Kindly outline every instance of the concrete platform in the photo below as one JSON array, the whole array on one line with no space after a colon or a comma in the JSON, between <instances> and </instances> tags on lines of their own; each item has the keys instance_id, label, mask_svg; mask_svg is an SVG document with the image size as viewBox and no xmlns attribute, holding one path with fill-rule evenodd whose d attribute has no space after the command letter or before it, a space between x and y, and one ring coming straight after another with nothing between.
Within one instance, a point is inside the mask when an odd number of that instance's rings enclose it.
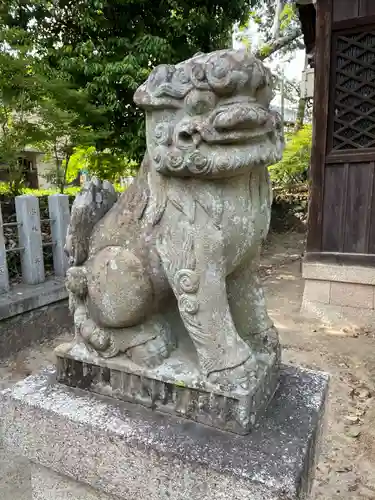
<instances>
[{"instance_id":1,"label":"concrete platform","mask_svg":"<svg viewBox=\"0 0 375 500\"><path fill-rule=\"evenodd\" d=\"M291 367L284 367L280 374L280 385L264 417L257 428L248 436L240 436L224 432L182 419L157 413L135 404L125 403L56 384L54 371L27 379L0 395L0 422L4 445L12 452L27 459L32 463L30 500L119 500L195 500L287 500L304 499L309 492L314 474L316 456L321 433L329 378L325 374Z\"/></svg>"},{"instance_id":2,"label":"concrete platform","mask_svg":"<svg viewBox=\"0 0 375 500\"><path fill-rule=\"evenodd\" d=\"M73 331L73 320L68 308L68 300L61 300L42 307L40 307L26 312L0 321L0 360L11 356L34 343L39 343L44 340L49 339L53 339L63 334L69 333Z\"/></svg>"},{"instance_id":3,"label":"concrete platform","mask_svg":"<svg viewBox=\"0 0 375 500\"><path fill-rule=\"evenodd\" d=\"M0 320L2 320L25 313L26 312L43 307L47 305L67 299L68 295L65 285L65 278L53 277L40 284L34 285L19 284L12 287L10 291L0 295Z\"/></svg>"}]
</instances>

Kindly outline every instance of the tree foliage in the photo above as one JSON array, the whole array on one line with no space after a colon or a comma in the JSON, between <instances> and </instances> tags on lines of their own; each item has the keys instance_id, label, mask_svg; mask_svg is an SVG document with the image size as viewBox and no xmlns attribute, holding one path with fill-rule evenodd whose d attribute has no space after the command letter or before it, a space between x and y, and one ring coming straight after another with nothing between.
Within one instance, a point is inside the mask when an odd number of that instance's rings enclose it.
<instances>
[{"instance_id":1,"label":"tree foliage","mask_svg":"<svg viewBox=\"0 0 375 500\"><path fill-rule=\"evenodd\" d=\"M112 153L109 150L99 151L93 146L87 147L76 147L69 163L68 173L68 180L73 180L76 176L78 171L86 171L93 175L101 179L107 179L114 183L119 183L122 177L130 177L135 175L138 165L134 160L129 160L126 156L122 156Z\"/></svg>"},{"instance_id":2,"label":"tree foliage","mask_svg":"<svg viewBox=\"0 0 375 500\"><path fill-rule=\"evenodd\" d=\"M66 73L75 87L88 93L90 104L103 106L105 110L106 127L111 133L95 141L98 151L108 150L137 160L143 155L145 147L143 115L133 102L134 91L146 78L155 65L163 63L174 63L187 58L199 51L205 52L229 46L234 22L245 22L253 0L187 0L180 2L173 0L54 0L3 0L0 14L4 25L13 29L23 30L32 38L34 54L56 71ZM82 126L87 126L95 130L102 130L103 122L94 122L82 109L79 113Z\"/></svg>"},{"instance_id":3,"label":"tree foliage","mask_svg":"<svg viewBox=\"0 0 375 500\"><path fill-rule=\"evenodd\" d=\"M300 24L298 18L295 4L281 0L258 0L250 13L246 22L239 26L237 34L237 39L246 45L259 59L263 60L272 57L275 53L279 58L280 56L291 58L295 50L303 48L302 35ZM252 24L256 26L259 36L259 41L255 44L252 42L250 33Z\"/></svg>"},{"instance_id":4,"label":"tree foliage","mask_svg":"<svg viewBox=\"0 0 375 500\"><path fill-rule=\"evenodd\" d=\"M77 111L62 109L56 99L50 98L43 98L37 109L39 126L39 140L37 143L38 148L45 153L45 158L52 162L54 166L48 174L47 180L58 187L62 193L68 180L67 176L72 155L77 147L92 147L96 140L106 135L104 131L94 131L91 127L81 125L80 116ZM80 95L78 100L82 101L82 95ZM92 114L96 114L94 109Z\"/></svg>"},{"instance_id":5,"label":"tree foliage","mask_svg":"<svg viewBox=\"0 0 375 500\"><path fill-rule=\"evenodd\" d=\"M61 69L55 69L36 53L33 33L21 28L4 22L5 13L0 9L0 163L7 167L9 174L9 184L14 193L18 194L22 186L24 172L22 158L30 147L44 152L47 159L52 160L55 166L50 176L62 191L65 184L66 171L70 158L76 145L93 144L100 138L105 137L107 133L105 129L106 124L103 118L103 107L90 103L88 93L85 89L77 88L69 74ZM102 127L96 130L91 126L82 124L82 113L90 123L100 123Z\"/></svg>"},{"instance_id":6,"label":"tree foliage","mask_svg":"<svg viewBox=\"0 0 375 500\"><path fill-rule=\"evenodd\" d=\"M312 128L310 125L306 125L297 132L287 135L286 140L286 146L282 160L269 168L272 181L277 185L283 186L307 181L310 162L312 139Z\"/></svg>"},{"instance_id":7,"label":"tree foliage","mask_svg":"<svg viewBox=\"0 0 375 500\"><path fill-rule=\"evenodd\" d=\"M11 52L8 46L6 46L3 37L0 37L0 165L6 165L8 170L10 188L17 193L22 182L22 173L23 167L21 153L38 137L38 127L32 118L35 112L36 102L39 95L39 89L31 68L31 58L26 51ZM17 44L21 44L19 38ZM12 34L15 38L17 33Z\"/></svg>"}]
</instances>

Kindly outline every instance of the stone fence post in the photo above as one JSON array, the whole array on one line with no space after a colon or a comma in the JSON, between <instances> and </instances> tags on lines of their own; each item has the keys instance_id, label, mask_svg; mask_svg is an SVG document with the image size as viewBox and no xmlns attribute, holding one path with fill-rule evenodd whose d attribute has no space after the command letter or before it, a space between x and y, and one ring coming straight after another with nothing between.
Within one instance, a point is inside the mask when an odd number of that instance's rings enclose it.
<instances>
[{"instance_id":1,"label":"stone fence post","mask_svg":"<svg viewBox=\"0 0 375 500\"><path fill-rule=\"evenodd\" d=\"M1 206L0 209L0 294L9 291L9 276L7 262L5 243L4 230L3 224Z\"/></svg>"},{"instance_id":2,"label":"stone fence post","mask_svg":"<svg viewBox=\"0 0 375 500\"><path fill-rule=\"evenodd\" d=\"M70 218L69 199L68 195L60 194L49 195L48 200L49 214L51 221L51 233L52 239L54 274L57 276L65 276L68 266L68 259L64 251L65 241Z\"/></svg>"},{"instance_id":3,"label":"stone fence post","mask_svg":"<svg viewBox=\"0 0 375 500\"><path fill-rule=\"evenodd\" d=\"M40 219L39 201L35 196L27 195L22 195L15 198L17 222L19 223L19 241L20 245L23 249L21 252L21 263L23 282L27 284L37 284L45 281L45 277L43 253Z\"/></svg>"}]
</instances>

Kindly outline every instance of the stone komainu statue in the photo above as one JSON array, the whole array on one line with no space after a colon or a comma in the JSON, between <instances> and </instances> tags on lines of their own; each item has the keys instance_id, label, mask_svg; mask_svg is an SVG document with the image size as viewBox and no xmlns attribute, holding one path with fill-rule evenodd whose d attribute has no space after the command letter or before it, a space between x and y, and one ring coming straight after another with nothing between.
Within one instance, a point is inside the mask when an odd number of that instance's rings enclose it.
<instances>
[{"instance_id":1,"label":"stone komainu statue","mask_svg":"<svg viewBox=\"0 0 375 500\"><path fill-rule=\"evenodd\" d=\"M279 364L279 347L277 333L267 313L263 291L257 275L257 261L261 243L268 232L271 208L271 190L267 167L281 159L284 144L280 117L268 110L273 94L271 74L262 63L246 52L225 50L196 56L179 64L158 66L135 94L135 101L146 113L147 151L138 175L133 184L117 200L113 187L108 183L94 180L85 186L74 202L66 246L72 268L68 269L67 282L75 325L77 342L83 342L102 357L126 356L137 365L150 368L160 366L170 355L185 355L189 348L204 379L223 388L248 390L265 367L274 368Z\"/></svg>"}]
</instances>

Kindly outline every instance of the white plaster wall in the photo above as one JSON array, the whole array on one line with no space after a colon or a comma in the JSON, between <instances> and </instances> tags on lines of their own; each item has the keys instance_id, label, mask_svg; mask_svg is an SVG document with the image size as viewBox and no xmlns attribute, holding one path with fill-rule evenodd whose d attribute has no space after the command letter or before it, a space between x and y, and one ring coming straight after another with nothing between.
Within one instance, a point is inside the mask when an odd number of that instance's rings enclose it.
<instances>
[{"instance_id":1,"label":"white plaster wall","mask_svg":"<svg viewBox=\"0 0 375 500\"><path fill-rule=\"evenodd\" d=\"M37 159L37 167L39 188L44 189L55 188L55 186L48 182L45 176L48 173L54 168L54 164L52 161L48 160L42 155Z\"/></svg>"}]
</instances>

